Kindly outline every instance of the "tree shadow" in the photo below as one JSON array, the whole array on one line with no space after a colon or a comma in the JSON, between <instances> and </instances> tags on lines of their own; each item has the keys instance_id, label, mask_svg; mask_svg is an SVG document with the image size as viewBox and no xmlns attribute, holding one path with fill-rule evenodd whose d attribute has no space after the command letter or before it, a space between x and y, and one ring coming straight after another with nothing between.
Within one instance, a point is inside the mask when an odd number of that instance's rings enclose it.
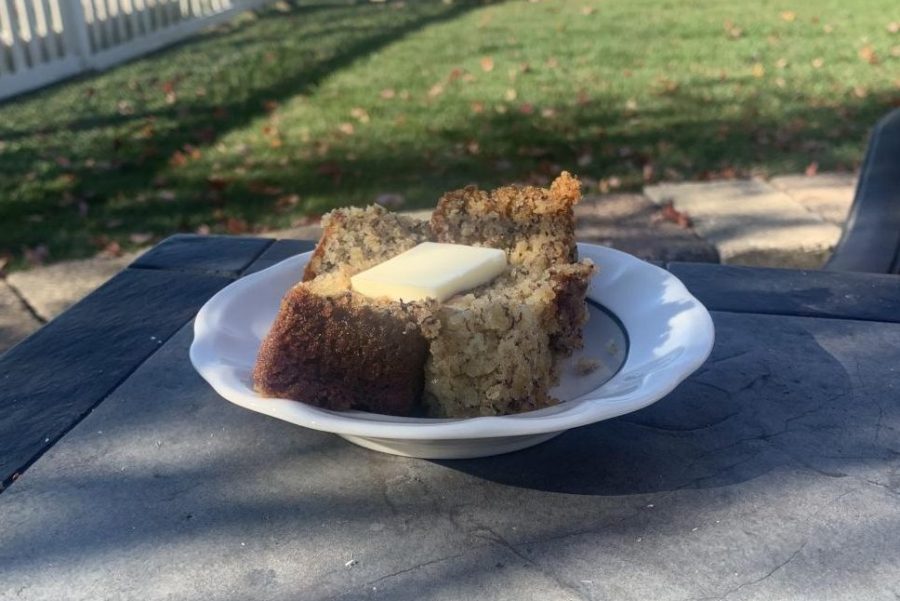
<instances>
[{"instance_id":1,"label":"tree shadow","mask_svg":"<svg viewBox=\"0 0 900 601\"><path fill-rule=\"evenodd\" d=\"M641 578L644 587L683 585L686 599L751 583L788 560L797 560L777 581L825 591L862 572L877 586L892 566L890 533L896 529L895 510L898 409L888 371L896 362L897 329L883 324L717 313L718 346L706 365L668 397L641 412L573 431L533 449L484 460L428 462L370 452L335 437L243 410L217 397L184 360L191 330L182 330L54 448L0 496L0 561L5 569L0 595L22 589L24 598L50 597L60 582L139 596L153 590L177 590L186 598L228 597L234 591L263 590L273 598L336 599L371 598L374 586L387 599L515 597L509 587L588 593L584 579L611 581L639 589L629 575L652 568L655 576ZM867 553L861 572L821 550L838 541L847 553ZM808 558L827 557L828 570ZM91 575L88 581L71 578L74 573Z\"/></svg>"},{"instance_id":2,"label":"tree shadow","mask_svg":"<svg viewBox=\"0 0 900 601\"><path fill-rule=\"evenodd\" d=\"M21 255L21 248L43 242L51 246L53 259L95 252L100 240L123 233L138 230L162 234L195 229L197 213L209 222L209 211L224 204L217 198L211 200L205 170L191 199L176 199L155 193L167 183L157 179L172 163L200 152L234 129L243 129L284 101L310 92L325 78L359 60L426 27L454 19L486 3L476 0L450 3L436 2L334 2L308 5L297 2L283 3L280 9L263 10L257 20L268 22L266 29L241 21L169 48L105 74L87 76L15 100L18 106L7 106L13 117L0 124L0 139L5 147L0 164L0 177L40 182L55 195L19 189L13 191L19 196L0 202L0 223L29 225L3 231L0 254ZM41 129L17 128L16 112L37 109L44 110ZM203 81L231 89L227 99L208 100ZM116 106L99 106L91 100L101 95L107 101L117 87L127 91ZM50 148L42 145L43 138L63 132L71 146ZM83 102L73 102L72 95L83 94ZM172 102L159 103L164 95L171 94ZM254 204L253 194L239 201ZM198 88L183 90L186 81ZM171 63L159 62L172 55Z\"/></svg>"}]
</instances>

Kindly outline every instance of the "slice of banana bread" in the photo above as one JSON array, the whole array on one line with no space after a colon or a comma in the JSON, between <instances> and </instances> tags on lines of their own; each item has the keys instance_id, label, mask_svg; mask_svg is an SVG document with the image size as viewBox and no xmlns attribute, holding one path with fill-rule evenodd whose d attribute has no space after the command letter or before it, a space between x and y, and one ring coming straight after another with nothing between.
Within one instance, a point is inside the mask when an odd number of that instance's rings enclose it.
<instances>
[{"instance_id":1,"label":"slice of banana bread","mask_svg":"<svg viewBox=\"0 0 900 601\"><path fill-rule=\"evenodd\" d=\"M264 396L299 400L320 407L336 410L356 409L395 415L408 415L418 405L423 388L423 368L427 353L427 343L419 327L418 307L394 302L376 302L350 291L349 276L338 270L294 286L285 296L273 326L261 345L254 372L255 389Z\"/></svg>"},{"instance_id":2,"label":"slice of banana bread","mask_svg":"<svg viewBox=\"0 0 900 601\"><path fill-rule=\"evenodd\" d=\"M287 293L274 326L262 345L254 376L256 390L266 396L290 398L337 410L357 408L380 413L404 414L421 401L431 416L452 417L511 414L555 404L549 390L558 380L556 364L581 344L582 327L587 318L585 294L594 266L588 261L576 262L573 205L581 198L577 180L565 172L548 189L509 186L487 193L471 187L444 195L429 222L396 215L379 207L335 210L324 221L324 233L304 273L304 281ZM500 248L507 252L510 268L491 283L442 302L402 303L366 298L351 290L348 277L428 240Z\"/></svg>"},{"instance_id":3,"label":"slice of banana bread","mask_svg":"<svg viewBox=\"0 0 900 601\"><path fill-rule=\"evenodd\" d=\"M374 266L416 246L420 243L433 240L428 222L393 213L377 204L366 208L346 208L334 210L322 217L323 234L304 271L303 280L308 281L319 275L340 268L352 275Z\"/></svg>"}]
</instances>

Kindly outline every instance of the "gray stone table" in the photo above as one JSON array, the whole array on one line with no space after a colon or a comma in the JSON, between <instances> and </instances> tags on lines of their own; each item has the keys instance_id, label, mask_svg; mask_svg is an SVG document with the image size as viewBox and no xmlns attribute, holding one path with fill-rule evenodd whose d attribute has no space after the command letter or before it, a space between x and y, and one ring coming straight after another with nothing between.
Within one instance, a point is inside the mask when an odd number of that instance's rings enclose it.
<instances>
[{"instance_id":1,"label":"gray stone table","mask_svg":"<svg viewBox=\"0 0 900 601\"><path fill-rule=\"evenodd\" d=\"M0 494L0 599L381 600L457 599L500 600L898 599L900 588L900 278L682 264L668 265L712 310L717 330L717 345L707 364L669 396L644 411L574 430L533 449L487 459L459 461L410 460L363 450L340 439L245 411L219 398L189 366L190 320L200 305L227 282L306 248L308 243L245 239L180 237L164 242L91 296L0 358L0 467L6 488Z\"/></svg>"}]
</instances>

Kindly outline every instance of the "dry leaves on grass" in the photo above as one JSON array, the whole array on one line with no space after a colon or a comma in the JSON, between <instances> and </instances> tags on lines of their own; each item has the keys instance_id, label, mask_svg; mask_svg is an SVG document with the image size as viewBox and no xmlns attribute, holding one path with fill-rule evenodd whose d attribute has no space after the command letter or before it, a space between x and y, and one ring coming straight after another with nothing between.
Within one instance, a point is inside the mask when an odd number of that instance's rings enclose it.
<instances>
[{"instance_id":1,"label":"dry leaves on grass","mask_svg":"<svg viewBox=\"0 0 900 601\"><path fill-rule=\"evenodd\" d=\"M228 233L234 235L244 234L250 230L249 225L245 220L234 217L228 217L225 222L225 228Z\"/></svg>"},{"instance_id":2,"label":"dry leaves on grass","mask_svg":"<svg viewBox=\"0 0 900 601\"><path fill-rule=\"evenodd\" d=\"M859 49L858 54L861 59L865 61L871 65L875 65L879 63L879 59L874 49L871 44L867 44Z\"/></svg>"},{"instance_id":3,"label":"dry leaves on grass","mask_svg":"<svg viewBox=\"0 0 900 601\"><path fill-rule=\"evenodd\" d=\"M494 62L491 56L485 56L480 60L480 64L483 71L488 72L493 71L494 67Z\"/></svg>"},{"instance_id":4,"label":"dry leaves on grass","mask_svg":"<svg viewBox=\"0 0 900 601\"><path fill-rule=\"evenodd\" d=\"M278 198L275 203L275 211L278 213L285 213L289 211L299 203L300 199L299 195L295 194L288 195L284 195Z\"/></svg>"},{"instance_id":5,"label":"dry leaves on grass","mask_svg":"<svg viewBox=\"0 0 900 601\"><path fill-rule=\"evenodd\" d=\"M796 13L793 11L787 10L789 11L783 11L780 15L781 19L787 22L794 22L796 19Z\"/></svg>"},{"instance_id":6,"label":"dry leaves on grass","mask_svg":"<svg viewBox=\"0 0 900 601\"><path fill-rule=\"evenodd\" d=\"M732 39L737 39L743 36L743 30L732 22L731 20L727 20L723 22L723 27L725 31L727 36Z\"/></svg>"},{"instance_id":7,"label":"dry leaves on grass","mask_svg":"<svg viewBox=\"0 0 900 601\"><path fill-rule=\"evenodd\" d=\"M360 107L356 107L351 110L351 116L357 119L362 124L369 123L370 117L366 110Z\"/></svg>"}]
</instances>

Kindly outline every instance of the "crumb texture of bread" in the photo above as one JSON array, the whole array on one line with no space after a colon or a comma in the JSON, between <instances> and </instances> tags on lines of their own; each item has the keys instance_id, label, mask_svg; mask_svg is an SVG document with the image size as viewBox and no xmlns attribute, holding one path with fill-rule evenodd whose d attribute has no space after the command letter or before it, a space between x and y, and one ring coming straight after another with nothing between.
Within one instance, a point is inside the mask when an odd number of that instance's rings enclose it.
<instances>
[{"instance_id":1,"label":"crumb texture of bread","mask_svg":"<svg viewBox=\"0 0 900 601\"><path fill-rule=\"evenodd\" d=\"M549 190L530 186L505 186L488 193L473 186L447 193L440 199L431 219L431 229L436 240L442 242L499 248L506 251L511 265L520 266L530 271L541 271L553 265L573 262L577 254L575 237L574 206L581 198L579 181L564 171L553 183Z\"/></svg>"},{"instance_id":2,"label":"crumb texture of bread","mask_svg":"<svg viewBox=\"0 0 900 601\"><path fill-rule=\"evenodd\" d=\"M433 238L427 221L393 213L376 204L366 208L354 208L336 209L325 215L322 220L323 234L303 273L303 281L309 281L321 274L342 268L352 275L378 264Z\"/></svg>"},{"instance_id":3,"label":"crumb texture of bread","mask_svg":"<svg viewBox=\"0 0 900 601\"><path fill-rule=\"evenodd\" d=\"M286 294L274 324L262 343L253 375L255 391L264 396L291 399L334 410L356 409L394 415L407 415L418 405L423 388L424 366L427 355L427 345L410 306L394 303L378 304L340 287L341 277L330 278L326 275L313 284L300 283Z\"/></svg>"},{"instance_id":4,"label":"crumb texture of bread","mask_svg":"<svg viewBox=\"0 0 900 601\"><path fill-rule=\"evenodd\" d=\"M435 324L423 330L429 338L429 355L425 367L425 393L423 401L429 415L435 417L468 417L509 414L541 408L557 403L548 392L554 381L553 357L546 331L541 328L540 310L510 298L498 291L477 298L473 297L443 306L434 315Z\"/></svg>"}]
</instances>

